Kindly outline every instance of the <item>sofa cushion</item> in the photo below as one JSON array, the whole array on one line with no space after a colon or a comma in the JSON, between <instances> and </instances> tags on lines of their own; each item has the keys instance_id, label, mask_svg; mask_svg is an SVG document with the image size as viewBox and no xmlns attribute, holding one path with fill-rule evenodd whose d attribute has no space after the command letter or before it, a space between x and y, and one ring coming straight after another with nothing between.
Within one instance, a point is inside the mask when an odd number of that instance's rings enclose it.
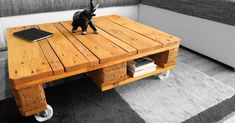
<instances>
[{"instance_id":1,"label":"sofa cushion","mask_svg":"<svg viewBox=\"0 0 235 123\"><path fill-rule=\"evenodd\" d=\"M233 0L141 0L141 2L139 3L143 4L157 7L167 9L172 11L190 15L199 17L215 21L235 26L235 1Z\"/></svg>"},{"instance_id":2,"label":"sofa cushion","mask_svg":"<svg viewBox=\"0 0 235 123\"><path fill-rule=\"evenodd\" d=\"M0 51L7 49L6 48L5 39L4 38L3 29L1 23L0 24Z\"/></svg>"},{"instance_id":3,"label":"sofa cushion","mask_svg":"<svg viewBox=\"0 0 235 123\"><path fill-rule=\"evenodd\" d=\"M8 78L7 59L7 51L4 51L0 52L0 100L5 99L11 96L11 93L10 82Z\"/></svg>"},{"instance_id":4,"label":"sofa cushion","mask_svg":"<svg viewBox=\"0 0 235 123\"><path fill-rule=\"evenodd\" d=\"M60 11L67 10L81 9L85 8L89 6L89 0L0 0L0 17L10 16L17 15L21 15L37 13L48 12ZM139 0L97 0L101 3L100 7L120 6L131 5L139 4Z\"/></svg>"}]
</instances>

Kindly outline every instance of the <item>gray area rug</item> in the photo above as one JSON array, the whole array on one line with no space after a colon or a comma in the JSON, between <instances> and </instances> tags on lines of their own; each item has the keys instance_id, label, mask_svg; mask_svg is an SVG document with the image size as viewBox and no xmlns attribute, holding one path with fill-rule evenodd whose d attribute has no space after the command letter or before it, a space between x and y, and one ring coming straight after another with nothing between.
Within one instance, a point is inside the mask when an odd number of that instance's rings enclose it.
<instances>
[{"instance_id":1,"label":"gray area rug","mask_svg":"<svg viewBox=\"0 0 235 123\"><path fill-rule=\"evenodd\" d=\"M88 78L78 79L78 80L65 83L52 87L46 88L45 90L47 101L53 108L54 112L52 119L51 119L43 123L144 123L144 120L132 109L130 107L115 90L111 90L104 92L100 92L96 85L92 81L92 80ZM0 123L37 123L33 116L27 117L23 117L20 115L13 98L9 98L0 102Z\"/></svg>"},{"instance_id":2,"label":"gray area rug","mask_svg":"<svg viewBox=\"0 0 235 123\"><path fill-rule=\"evenodd\" d=\"M223 101L232 97L235 93L234 89L206 75L182 63L178 63L176 68L172 72L169 78L165 80L158 80L153 76L125 86L120 87L116 89L117 91L122 97L146 122L151 123L171 123L182 122L199 113L209 108L214 106Z\"/></svg>"},{"instance_id":3,"label":"gray area rug","mask_svg":"<svg viewBox=\"0 0 235 123\"><path fill-rule=\"evenodd\" d=\"M54 109L54 117L45 123L49 123L115 123L176 123L180 122L191 123L213 123L222 120L230 114L235 111L235 90L232 88L198 71L179 62L174 70L172 70L171 76L165 80L159 80L154 76L143 79L131 84L126 85L115 89L104 92L100 92L96 85L88 78L74 80L51 87L45 89L47 101ZM0 102L0 123L35 123L33 116L29 117L22 117L20 115L13 98L9 98Z\"/></svg>"},{"instance_id":4,"label":"gray area rug","mask_svg":"<svg viewBox=\"0 0 235 123\"><path fill-rule=\"evenodd\" d=\"M235 121L233 122L228 122L232 119L229 119L235 116L235 96L233 96L233 97L222 102L200 113L190 118L183 122L184 123L234 123Z\"/></svg>"}]
</instances>

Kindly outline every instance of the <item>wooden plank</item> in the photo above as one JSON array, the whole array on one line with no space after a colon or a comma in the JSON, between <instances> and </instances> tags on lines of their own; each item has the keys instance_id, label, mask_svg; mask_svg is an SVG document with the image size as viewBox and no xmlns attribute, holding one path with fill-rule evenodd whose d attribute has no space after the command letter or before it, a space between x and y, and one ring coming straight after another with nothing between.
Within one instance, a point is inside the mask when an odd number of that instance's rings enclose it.
<instances>
[{"instance_id":1,"label":"wooden plank","mask_svg":"<svg viewBox=\"0 0 235 123\"><path fill-rule=\"evenodd\" d=\"M68 40L53 24L41 24L43 25L39 25L39 28L46 31L54 33L53 34L53 36L47 39L53 49L62 63L65 69L65 71L69 71L78 69L82 67L88 66L89 64L89 62Z\"/></svg>"},{"instance_id":2,"label":"wooden plank","mask_svg":"<svg viewBox=\"0 0 235 123\"><path fill-rule=\"evenodd\" d=\"M14 90L19 90L23 89L40 84L48 83L48 82L60 79L71 76L94 70L95 70L106 67L123 62L125 62L131 60L140 58L146 56L152 55L158 53L163 52L174 49L179 47L179 45L173 45L175 46L171 46L154 50L139 54L136 54L131 56L125 57L115 60L108 62L98 64L94 66L83 67L83 68L73 71L66 72L61 74L47 77L38 79L38 80L33 81L25 83L15 84L12 85L12 88L16 89Z\"/></svg>"},{"instance_id":3,"label":"wooden plank","mask_svg":"<svg viewBox=\"0 0 235 123\"><path fill-rule=\"evenodd\" d=\"M123 41L133 47L137 49L138 51L138 53L142 53L148 51L160 48L162 47L162 44L159 43L155 41L137 33L119 25L106 19L101 17L96 17L98 18L94 18L93 22L94 22L96 26L97 26L101 29L113 36Z\"/></svg>"},{"instance_id":4,"label":"wooden plank","mask_svg":"<svg viewBox=\"0 0 235 123\"><path fill-rule=\"evenodd\" d=\"M104 31L99 28L97 28L97 29L99 33L99 34L103 35L103 36L111 41L123 49L128 52L129 55L137 54L137 49L136 49L122 41L117 38L116 38L113 36Z\"/></svg>"},{"instance_id":5,"label":"wooden plank","mask_svg":"<svg viewBox=\"0 0 235 123\"><path fill-rule=\"evenodd\" d=\"M171 65L173 66L169 66L165 68L158 67L156 70L156 71L146 74L136 77L132 77L129 75L128 74L128 78L124 80L118 82L110 83L105 83L99 84L101 83L96 83L101 90L102 91L106 91L120 86L131 83L144 78L158 74L166 71L169 70L173 69L175 66L176 65Z\"/></svg>"},{"instance_id":6,"label":"wooden plank","mask_svg":"<svg viewBox=\"0 0 235 123\"><path fill-rule=\"evenodd\" d=\"M90 63L90 65L95 65L99 63L99 59L90 51L77 39L70 33L71 32L67 30L64 26L59 23L54 23L54 24L60 32L64 34L75 47L85 56L83 57L86 57Z\"/></svg>"},{"instance_id":7,"label":"wooden plank","mask_svg":"<svg viewBox=\"0 0 235 123\"><path fill-rule=\"evenodd\" d=\"M45 57L38 43L37 42L33 43L28 42L17 37L13 36L13 33L25 29L25 27L17 27L19 28L15 28L7 29L8 59L8 63L9 77L13 84L19 83L36 80L36 79L50 76L52 75L52 71L50 66Z\"/></svg>"},{"instance_id":8,"label":"wooden plank","mask_svg":"<svg viewBox=\"0 0 235 123\"><path fill-rule=\"evenodd\" d=\"M45 38L44 40L42 40L38 42L42 50L50 65L53 71L53 73L54 75L63 73L64 72L64 68L62 64L54 52L49 43Z\"/></svg>"},{"instance_id":9,"label":"wooden plank","mask_svg":"<svg viewBox=\"0 0 235 123\"><path fill-rule=\"evenodd\" d=\"M81 35L80 29L77 33L73 33L74 36L79 40L93 53L99 58L100 62L101 63L111 61L120 58L128 56L127 52L122 49L118 46L101 35L99 34L93 34L93 33L90 28L87 35ZM70 30L72 29L71 22L69 21L65 22L61 22L61 23L66 29Z\"/></svg>"},{"instance_id":10,"label":"wooden plank","mask_svg":"<svg viewBox=\"0 0 235 123\"><path fill-rule=\"evenodd\" d=\"M104 16L104 18L105 18L120 25L138 33L150 38L159 42L163 44L163 47L174 45L179 43L180 41L180 39L178 37L174 36L171 35L161 31L148 26L144 25L133 20L129 19L116 15L112 15L110 16Z\"/></svg>"},{"instance_id":11,"label":"wooden plank","mask_svg":"<svg viewBox=\"0 0 235 123\"><path fill-rule=\"evenodd\" d=\"M48 39L43 39L45 40L38 41L39 44L44 54L44 55L46 58L52 69L54 75L57 74L63 73L64 72L64 68L62 64L51 47L48 41L46 40ZM35 25L30 25L25 27L26 28L35 28L39 29L39 27Z\"/></svg>"}]
</instances>

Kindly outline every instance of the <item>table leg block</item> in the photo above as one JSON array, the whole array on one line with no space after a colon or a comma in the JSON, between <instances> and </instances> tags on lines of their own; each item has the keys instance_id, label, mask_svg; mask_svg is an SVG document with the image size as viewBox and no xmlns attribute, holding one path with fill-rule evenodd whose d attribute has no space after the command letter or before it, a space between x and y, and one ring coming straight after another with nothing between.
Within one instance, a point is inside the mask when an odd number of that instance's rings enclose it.
<instances>
[{"instance_id":1,"label":"table leg block","mask_svg":"<svg viewBox=\"0 0 235 123\"><path fill-rule=\"evenodd\" d=\"M17 105L22 116L27 116L33 115L39 112L43 111L47 109L47 104L43 87L42 85L40 85L31 87L21 90L13 90L13 95L15 99Z\"/></svg>"},{"instance_id":2,"label":"table leg block","mask_svg":"<svg viewBox=\"0 0 235 123\"><path fill-rule=\"evenodd\" d=\"M178 52L178 48L174 49L163 52L152 55L149 57L151 58L156 61L154 62L159 66L165 68L176 64Z\"/></svg>"},{"instance_id":3,"label":"table leg block","mask_svg":"<svg viewBox=\"0 0 235 123\"><path fill-rule=\"evenodd\" d=\"M127 78L127 66L126 62L125 62L118 64L103 68L93 71L92 71L88 73L90 77L94 80L99 87L101 87L102 84L107 83L114 83Z\"/></svg>"}]
</instances>

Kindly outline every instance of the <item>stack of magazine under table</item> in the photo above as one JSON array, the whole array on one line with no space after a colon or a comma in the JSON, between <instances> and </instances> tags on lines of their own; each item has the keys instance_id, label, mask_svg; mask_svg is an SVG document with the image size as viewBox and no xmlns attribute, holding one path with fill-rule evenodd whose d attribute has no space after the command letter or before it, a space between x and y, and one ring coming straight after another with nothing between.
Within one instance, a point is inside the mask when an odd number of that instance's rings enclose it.
<instances>
[{"instance_id":1,"label":"stack of magazine under table","mask_svg":"<svg viewBox=\"0 0 235 123\"><path fill-rule=\"evenodd\" d=\"M132 77L136 77L146 74L156 71L157 65L155 64L153 60L148 57L143 57L145 58L141 58L130 61L127 63L128 67L128 71L129 73Z\"/></svg>"}]
</instances>

